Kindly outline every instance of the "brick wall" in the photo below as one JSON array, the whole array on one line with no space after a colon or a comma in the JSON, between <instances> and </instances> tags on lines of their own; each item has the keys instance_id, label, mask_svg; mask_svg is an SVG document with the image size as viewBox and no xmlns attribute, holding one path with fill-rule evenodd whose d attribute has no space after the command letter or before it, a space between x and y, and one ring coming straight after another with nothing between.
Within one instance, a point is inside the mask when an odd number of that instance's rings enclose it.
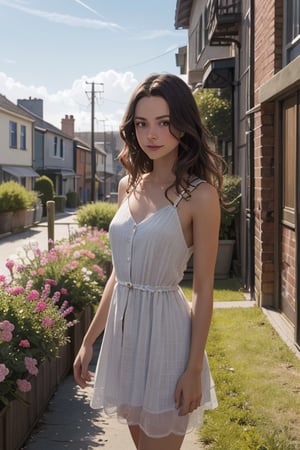
<instances>
[{"instance_id":1,"label":"brick wall","mask_svg":"<svg viewBox=\"0 0 300 450\"><path fill-rule=\"evenodd\" d=\"M296 278L295 270L296 264L296 252L295 231L286 227L282 227L282 250L281 248L282 256L281 285L281 295L284 300L282 303L283 311L288 318L293 322L295 321L295 316Z\"/></svg>"},{"instance_id":2,"label":"brick wall","mask_svg":"<svg viewBox=\"0 0 300 450\"><path fill-rule=\"evenodd\" d=\"M254 139L255 177L254 202L255 216L255 299L260 306L272 305L274 300L274 138L275 134L274 123L274 103L264 103L255 115ZM254 68L255 104L259 104L258 93L261 85L272 78L281 67L282 18L282 0L255 0L255 45Z\"/></svg>"}]
</instances>

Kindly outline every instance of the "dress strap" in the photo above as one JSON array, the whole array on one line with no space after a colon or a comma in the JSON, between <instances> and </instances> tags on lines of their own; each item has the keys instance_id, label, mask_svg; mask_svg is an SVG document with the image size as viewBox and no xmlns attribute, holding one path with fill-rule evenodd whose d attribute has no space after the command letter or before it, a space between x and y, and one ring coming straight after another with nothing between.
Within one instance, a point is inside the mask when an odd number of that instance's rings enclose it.
<instances>
[{"instance_id":1,"label":"dress strap","mask_svg":"<svg viewBox=\"0 0 300 450\"><path fill-rule=\"evenodd\" d=\"M174 207L177 207L180 202L185 196L189 197L192 192L197 188L197 186L203 183L206 183L206 180L203 180L199 178L194 178L189 184L187 188L187 189L181 191L181 192L175 200L173 204Z\"/></svg>"}]
</instances>

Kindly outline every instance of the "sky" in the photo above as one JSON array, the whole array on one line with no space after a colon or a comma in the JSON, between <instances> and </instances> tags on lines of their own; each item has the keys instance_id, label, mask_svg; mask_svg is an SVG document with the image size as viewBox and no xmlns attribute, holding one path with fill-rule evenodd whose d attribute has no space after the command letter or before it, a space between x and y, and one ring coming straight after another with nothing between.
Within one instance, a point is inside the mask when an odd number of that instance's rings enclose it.
<instances>
[{"instance_id":1,"label":"sky","mask_svg":"<svg viewBox=\"0 0 300 450\"><path fill-rule=\"evenodd\" d=\"M95 82L95 131L109 131L117 129L131 94L137 84L152 72L180 74L175 62L175 55L180 47L187 44L187 30L175 30L175 20L176 0L0 0L0 16L1 20L0 33L0 93L6 96L11 102L17 103L17 99L34 98L43 99L44 120L61 129L61 119L67 115L73 115L75 119L75 131L89 131L91 127L91 83Z\"/></svg>"}]
</instances>

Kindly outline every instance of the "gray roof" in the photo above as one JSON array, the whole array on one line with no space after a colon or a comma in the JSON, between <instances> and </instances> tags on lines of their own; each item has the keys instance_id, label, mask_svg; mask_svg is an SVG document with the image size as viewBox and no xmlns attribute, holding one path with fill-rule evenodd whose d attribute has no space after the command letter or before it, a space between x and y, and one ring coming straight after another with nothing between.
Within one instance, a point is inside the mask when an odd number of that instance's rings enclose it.
<instances>
[{"instance_id":1,"label":"gray roof","mask_svg":"<svg viewBox=\"0 0 300 450\"><path fill-rule=\"evenodd\" d=\"M33 119L35 123L34 124L35 128L39 128L53 133L55 134L63 137L70 140L74 140L70 136L62 132L62 130L49 123L39 116L33 113L24 107L24 106L20 105L19 108L20 108L25 112Z\"/></svg>"},{"instance_id":2,"label":"gray roof","mask_svg":"<svg viewBox=\"0 0 300 450\"><path fill-rule=\"evenodd\" d=\"M34 120L30 114L22 108L18 106L9 100L2 94L0 94L0 108L1 108L9 112L14 114L23 116L32 121L34 121Z\"/></svg>"},{"instance_id":3,"label":"gray roof","mask_svg":"<svg viewBox=\"0 0 300 450\"><path fill-rule=\"evenodd\" d=\"M180 28L187 29L189 28L190 17L193 1L194 0L177 0L175 15L175 27L176 29Z\"/></svg>"}]
</instances>

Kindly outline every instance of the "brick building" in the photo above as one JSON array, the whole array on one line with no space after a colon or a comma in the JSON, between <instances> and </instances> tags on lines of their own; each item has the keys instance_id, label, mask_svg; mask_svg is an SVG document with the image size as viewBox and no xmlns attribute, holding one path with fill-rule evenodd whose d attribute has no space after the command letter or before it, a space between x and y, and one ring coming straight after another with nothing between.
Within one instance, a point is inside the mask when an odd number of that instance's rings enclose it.
<instances>
[{"instance_id":1,"label":"brick building","mask_svg":"<svg viewBox=\"0 0 300 450\"><path fill-rule=\"evenodd\" d=\"M294 329L295 342L300 344L300 283L299 266L300 191L296 181L299 176L300 162L300 0L177 0L175 16L175 27L188 29L188 40L185 59L183 48L179 49L181 60L186 62L186 74L201 62L202 70L198 66L198 77L193 76L191 86L194 90L198 83L204 86L210 80L209 87L219 87L220 79L226 77L233 90L234 132L233 151L234 171L242 177L242 207L240 237L241 243L241 279L258 306L274 308L284 315ZM227 51L216 60L207 56L203 62L204 49L199 54L191 52L197 42L202 42L202 47L217 46ZM229 69L233 70L233 78L230 77Z\"/></svg>"}]
</instances>

